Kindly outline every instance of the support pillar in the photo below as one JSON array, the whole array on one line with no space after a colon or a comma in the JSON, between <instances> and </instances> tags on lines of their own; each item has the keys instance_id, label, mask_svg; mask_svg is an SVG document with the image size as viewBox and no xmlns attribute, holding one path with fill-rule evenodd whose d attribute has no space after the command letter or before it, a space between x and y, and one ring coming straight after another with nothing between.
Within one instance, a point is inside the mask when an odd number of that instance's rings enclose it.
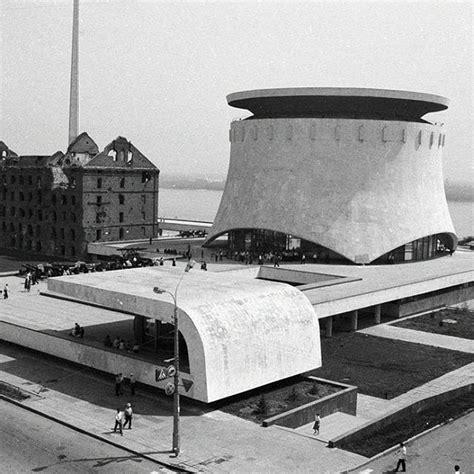
<instances>
[{"instance_id":1,"label":"support pillar","mask_svg":"<svg viewBox=\"0 0 474 474\"><path fill-rule=\"evenodd\" d=\"M142 344L145 340L145 318L141 316L135 316L134 321L134 339L140 344Z\"/></svg>"},{"instance_id":2,"label":"support pillar","mask_svg":"<svg viewBox=\"0 0 474 474\"><path fill-rule=\"evenodd\" d=\"M351 312L351 330L353 331L357 331L358 325L358 310L356 310Z\"/></svg>"},{"instance_id":3,"label":"support pillar","mask_svg":"<svg viewBox=\"0 0 474 474\"><path fill-rule=\"evenodd\" d=\"M333 325L333 316L326 318L326 330L325 335L327 338L331 338L332 337Z\"/></svg>"},{"instance_id":4,"label":"support pillar","mask_svg":"<svg viewBox=\"0 0 474 474\"><path fill-rule=\"evenodd\" d=\"M380 324L381 320L381 306L380 304L375 306L374 316L375 320L375 324Z\"/></svg>"}]
</instances>

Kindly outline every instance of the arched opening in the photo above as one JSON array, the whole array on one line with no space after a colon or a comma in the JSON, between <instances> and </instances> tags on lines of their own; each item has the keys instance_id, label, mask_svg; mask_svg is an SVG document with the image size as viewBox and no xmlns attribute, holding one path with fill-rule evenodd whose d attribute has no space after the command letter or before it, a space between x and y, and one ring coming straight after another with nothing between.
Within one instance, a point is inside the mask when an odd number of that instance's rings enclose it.
<instances>
[{"instance_id":1,"label":"arched opening","mask_svg":"<svg viewBox=\"0 0 474 474\"><path fill-rule=\"evenodd\" d=\"M383 255L370 263L377 265L401 263L404 262L411 262L427 260L446 255L452 255L456 247L457 242L453 234L436 234L423 237L407 243Z\"/></svg>"},{"instance_id":2,"label":"arched opening","mask_svg":"<svg viewBox=\"0 0 474 474\"><path fill-rule=\"evenodd\" d=\"M140 316L135 316L134 331L135 340L139 342L140 346L146 350L156 353L158 364L164 366L172 364L172 360L174 357L174 325L152 318L147 318ZM183 334L179 330L179 346L180 366L182 371L190 373L188 347Z\"/></svg>"},{"instance_id":3,"label":"arched opening","mask_svg":"<svg viewBox=\"0 0 474 474\"><path fill-rule=\"evenodd\" d=\"M246 260L250 259L253 263L263 259L264 263L271 262L273 257L277 256L282 261L304 261L316 263L355 264L342 255L328 248L293 235L266 229L233 229L227 233L228 237L227 242L227 251L237 260ZM212 241L206 244L207 247Z\"/></svg>"}]
</instances>

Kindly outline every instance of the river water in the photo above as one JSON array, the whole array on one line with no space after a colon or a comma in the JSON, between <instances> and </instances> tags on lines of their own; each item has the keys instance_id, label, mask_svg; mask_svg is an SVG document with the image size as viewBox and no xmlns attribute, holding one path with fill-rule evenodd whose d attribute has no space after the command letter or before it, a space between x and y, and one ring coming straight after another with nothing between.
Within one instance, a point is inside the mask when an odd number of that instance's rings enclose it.
<instances>
[{"instance_id":1,"label":"river water","mask_svg":"<svg viewBox=\"0 0 474 474\"><path fill-rule=\"evenodd\" d=\"M208 221L213 221L217 212L220 201L223 191L203 190L167 189L161 188L159 196L159 217L186 219ZM462 201L449 201L448 204L457 235L460 239L469 236L474 236L474 203Z\"/></svg>"}]
</instances>

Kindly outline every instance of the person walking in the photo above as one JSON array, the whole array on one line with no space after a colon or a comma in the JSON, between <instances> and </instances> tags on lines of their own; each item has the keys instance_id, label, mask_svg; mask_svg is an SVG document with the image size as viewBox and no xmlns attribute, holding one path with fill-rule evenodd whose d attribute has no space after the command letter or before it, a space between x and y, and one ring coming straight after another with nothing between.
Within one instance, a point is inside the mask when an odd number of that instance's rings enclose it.
<instances>
[{"instance_id":1,"label":"person walking","mask_svg":"<svg viewBox=\"0 0 474 474\"><path fill-rule=\"evenodd\" d=\"M395 471L397 473L400 466L403 470L400 472L406 472L406 461L407 451L405 446L403 442L401 442L398 450L397 451L398 462Z\"/></svg>"},{"instance_id":2,"label":"person walking","mask_svg":"<svg viewBox=\"0 0 474 474\"><path fill-rule=\"evenodd\" d=\"M319 434L321 418L319 413L316 413L315 416L315 420L313 426L313 433L314 435Z\"/></svg>"},{"instance_id":3,"label":"person walking","mask_svg":"<svg viewBox=\"0 0 474 474\"><path fill-rule=\"evenodd\" d=\"M115 417L115 423L114 430L112 431L116 432L117 430L117 428L122 436L123 436L123 421L124 413L119 410L121 409L117 408L117 411Z\"/></svg>"},{"instance_id":4,"label":"person walking","mask_svg":"<svg viewBox=\"0 0 474 474\"><path fill-rule=\"evenodd\" d=\"M9 292L8 284L5 284L3 294L4 299L8 299L8 290Z\"/></svg>"},{"instance_id":5,"label":"person walking","mask_svg":"<svg viewBox=\"0 0 474 474\"><path fill-rule=\"evenodd\" d=\"M122 386L123 380L124 378L122 373L120 373L116 375L115 382L115 392L116 396L122 395L123 393Z\"/></svg>"},{"instance_id":6,"label":"person walking","mask_svg":"<svg viewBox=\"0 0 474 474\"><path fill-rule=\"evenodd\" d=\"M136 385L136 378L133 373L130 373L129 377L131 396L135 395Z\"/></svg>"},{"instance_id":7,"label":"person walking","mask_svg":"<svg viewBox=\"0 0 474 474\"><path fill-rule=\"evenodd\" d=\"M128 424L130 431L132 428L132 423L133 411L131 405L131 403L127 403L124 413L125 421L123 425L123 429L126 429L127 425Z\"/></svg>"}]
</instances>

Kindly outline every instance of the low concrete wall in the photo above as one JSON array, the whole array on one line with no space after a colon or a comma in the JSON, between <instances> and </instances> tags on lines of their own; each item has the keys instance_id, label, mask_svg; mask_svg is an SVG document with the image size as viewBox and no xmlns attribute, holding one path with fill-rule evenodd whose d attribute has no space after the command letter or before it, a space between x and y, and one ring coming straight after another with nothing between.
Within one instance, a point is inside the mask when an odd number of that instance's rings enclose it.
<instances>
[{"instance_id":1,"label":"low concrete wall","mask_svg":"<svg viewBox=\"0 0 474 474\"><path fill-rule=\"evenodd\" d=\"M474 384L470 384L418 401L413 404L399 410L394 410L377 419L371 421L351 431L329 441L329 447L336 447L344 449L348 444L361 438L366 439L374 435L376 432L385 428L389 425L408 416L413 416L423 410L439 404L443 402L454 398L465 393L471 392Z\"/></svg>"},{"instance_id":2,"label":"low concrete wall","mask_svg":"<svg viewBox=\"0 0 474 474\"><path fill-rule=\"evenodd\" d=\"M342 412L355 415L357 406L357 387L323 379L310 376L305 379L331 385L342 388L339 392L335 393L301 406L264 420L261 424L266 427L276 424L276 425L294 428L307 424L314 420L315 413L319 413L322 418L336 412Z\"/></svg>"},{"instance_id":3,"label":"low concrete wall","mask_svg":"<svg viewBox=\"0 0 474 474\"><path fill-rule=\"evenodd\" d=\"M163 367L140 359L129 357L113 352L84 344L75 339L74 341L48 334L40 331L36 331L0 321L0 339L63 359L102 371L106 373L115 374L122 372L126 377L132 372L136 377L138 382L163 389L165 388L166 384L173 381L170 377L156 382L156 375ZM185 390L180 382L180 393L189 397L192 392L192 385L186 384L189 394ZM193 382L191 375L183 374L187 380Z\"/></svg>"},{"instance_id":4,"label":"low concrete wall","mask_svg":"<svg viewBox=\"0 0 474 474\"><path fill-rule=\"evenodd\" d=\"M451 290L447 289L442 291L438 294L434 294L427 296L421 295L408 300L395 303L388 303L383 305L382 309L382 313L386 315L398 318L410 315L459 303L472 299L474 299L474 286L470 286L466 287L457 287Z\"/></svg>"}]
</instances>

